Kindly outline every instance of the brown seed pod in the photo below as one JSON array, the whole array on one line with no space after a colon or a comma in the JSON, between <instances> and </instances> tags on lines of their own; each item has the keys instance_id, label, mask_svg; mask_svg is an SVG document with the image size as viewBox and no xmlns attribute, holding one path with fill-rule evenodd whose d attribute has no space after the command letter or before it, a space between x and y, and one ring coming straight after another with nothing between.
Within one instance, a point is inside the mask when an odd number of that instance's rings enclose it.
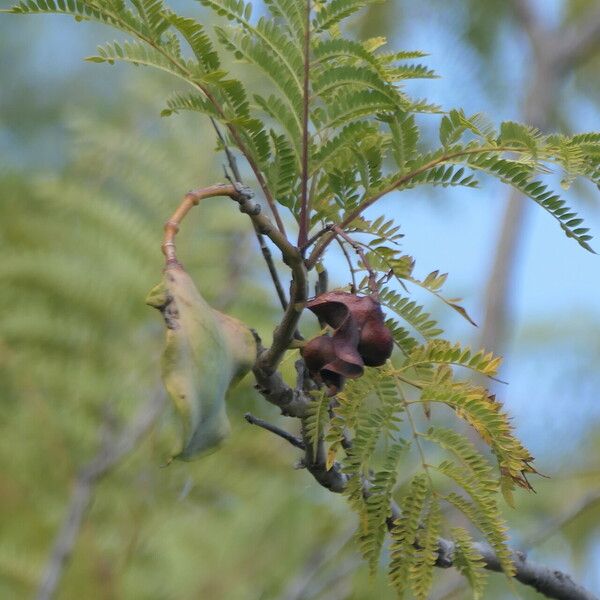
<instances>
[{"instance_id":1,"label":"brown seed pod","mask_svg":"<svg viewBox=\"0 0 600 600\"><path fill-rule=\"evenodd\" d=\"M347 345L339 340L325 334L314 338L305 345L302 352L307 368L312 375L317 377L330 389L330 395L334 395L342 389L345 378L353 378L360 377L364 371L363 362L354 345Z\"/></svg>"},{"instance_id":2,"label":"brown seed pod","mask_svg":"<svg viewBox=\"0 0 600 600\"><path fill-rule=\"evenodd\" d=\"M364 366L380 366L389 358L393 349L393 342L391 334L384 324L384 316L379 302L370 296L359 296L345 292L333 291L321 295L308 302L307 306L321 321L334 329L333 336L323 335L310 340L303 349L303 354L307 367L313 376L319 377L329 388L332 395L336 393L342 388L345 378L358 378L364 373Z\"/></svg>"}]
</instances>

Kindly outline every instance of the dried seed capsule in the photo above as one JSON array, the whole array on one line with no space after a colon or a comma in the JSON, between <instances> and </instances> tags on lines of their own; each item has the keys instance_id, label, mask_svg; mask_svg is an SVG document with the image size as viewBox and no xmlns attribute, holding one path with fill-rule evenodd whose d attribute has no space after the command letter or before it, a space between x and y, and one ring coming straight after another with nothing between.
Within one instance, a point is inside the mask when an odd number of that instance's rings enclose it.
<instances>
[{"instance_id":1,"label":"dried seed capsule","mask_svg":"<svg viewBox=\"0 0 600 600\"><path fill-rule=\"evenodd\" d=\"M363 374L364 366L381 366L390 357L393 349L393 339L384 322L384 316L379 302L370 296L361 296L339 291L333 291L321 295L308 302L307 306L321 321L334 329L333 336L319 336L308 342L303 349L303 355L309 371L323 381L330 389L332 394L337 393L342 387L345 378L356 378Z\"/></svg>"}]
</instances>

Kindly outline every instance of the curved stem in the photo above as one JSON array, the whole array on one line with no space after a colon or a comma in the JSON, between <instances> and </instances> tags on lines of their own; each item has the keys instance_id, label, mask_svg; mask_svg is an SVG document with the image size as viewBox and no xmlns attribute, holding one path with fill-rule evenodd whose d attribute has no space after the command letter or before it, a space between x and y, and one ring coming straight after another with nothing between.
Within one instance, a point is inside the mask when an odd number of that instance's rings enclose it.
<instances>
[{"instance_id":1,"label":"curved stem","mask_svg":"<svg viewBox=\"0 0 600 600\"><path fill-rule=\"evenodd\" d=\"M208 187L195 190L189 192L185 195L183 200L169 219L165 222L164 229L164 234L161 249L165 257L167 265L177 263L175 244L175 237L179 230L180 225L183 220L192 207L197 205L203 199L211 197L224 196L232 197L236 192L234 186L223 184L217 184Z\"/></svg>"}]
</instances>

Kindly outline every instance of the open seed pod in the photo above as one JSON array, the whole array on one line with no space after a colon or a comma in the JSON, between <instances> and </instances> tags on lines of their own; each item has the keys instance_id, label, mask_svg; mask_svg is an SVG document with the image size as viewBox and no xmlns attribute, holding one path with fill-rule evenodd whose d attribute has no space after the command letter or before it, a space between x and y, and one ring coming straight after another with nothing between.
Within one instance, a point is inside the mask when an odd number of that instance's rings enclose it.
<instances>
[{"instance_id":1,"label":"open seed pod","mask_svg":"<svg viewBox=\"0 0 600 600\"><path fill-rule=\"evenodd\" d=\"M225 406L225 397L230 387L251 369L256 357L256 345L251 332L242 322L212 309L197 290L191 278L179 263L170 263L164 272L163 279L147 296L146 303L162 311L166 326L166 345L162 359L162 375L165 386L181 419L181 441L174 453L174 458L188 460L215 449L229 433L230 428Z\"/></svg>"},{"instance_id":2,"label":"open seed pod","mask_svg":"<svg viewBox=\"0 0 600 600\"><path fill-rule=\"evenodd\" d=\"M303 347L303 356L310 373L321 379L329 388L332 395L340 391L346 378L358 378L364 373L364 366L381 366L390 357L393 349L393 340L391 334L384 324L384 316L379 302L371 296L358 296L347 292L333 291L321 295L308 302L307 306L321 321L334 329L333 335L323 335L312 339Z\"/></svg>"}]
</instances>

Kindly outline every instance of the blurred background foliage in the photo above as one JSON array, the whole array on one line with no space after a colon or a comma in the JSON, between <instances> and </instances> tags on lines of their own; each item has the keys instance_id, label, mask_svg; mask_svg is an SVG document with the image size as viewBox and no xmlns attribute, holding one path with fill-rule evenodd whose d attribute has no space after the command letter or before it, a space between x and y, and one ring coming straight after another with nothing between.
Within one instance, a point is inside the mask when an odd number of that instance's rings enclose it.
<instances>
[{"instance_id":1,"label":"blurred background foliage","mask_svg":"<svg viewBox=\"0 0 600 600\"><path fill-rule=\"evenodd\" d=\"M221 180L221 157L212 154L216 138L207 121L189 116L157 119L172 81L142 70L82 65L79 58L91 53L96 42L111 38L108 30L55 18L18 19L3 15L0 26L0 248L5 258L0 268L0 532L0 598L33 597L80 469L98 452L107 431L119 431L159 388L158 365L163 333L159 316L143 304L145 294L160 277L162 223L188 188ZM393 598L384 578L370 579L349 543L354 521L341 498L329 495L293 464L299 458L290 446L243 422L246 410L276 421L276 412L258 399L248 377L228 401L234 436L220 452L194 463L164 465L163 433L169 421L168 410L138 448L99 482L59 588L58 598L362 600ZM502 331L510 357L503 377L512 383L498 390L514 415L517 428L551 479L537 481L537 495L519 495L517 511L507 508L514 544L539 560L568 570L592 589L600 589L600 461L598 344L597 258L588 258L536 215L524 217L518 256L510 270L509 318ZM385 34L396 47L430 51L429 62L444 78L410 90L452 107L486 111L496 120L521 117L532 64L527 35L506 2L469 0L411 2L396 0L375 6L351 24L358 38ZM435 192L423 200L407 194L401 213L388 203L407 233L406 243L423 268L450 268L456 291L481 323L483 298L505 205L503 188L493 187L474 193ZM182 232L181 257L209 302L240 317L268 337L279 313L245 217L214 199L200 207ZM557 85L548 117L549 127L575 131L597 129L600 52L593 52ZM596 3L592 0L531 2L543 28L578 22ZM455 574L440 571L434 599L470 597ZM433 303L432 309L456 339L476 341L477 336ZM598 201L586 187L574 190L583 212L599 231ZM489 598L513 598L515 593L500 576L490 576ZM517 589L521 598L537 597L532 591ZM293 354L285 367L292 372Z\"/></svg>"}]
</instances>

